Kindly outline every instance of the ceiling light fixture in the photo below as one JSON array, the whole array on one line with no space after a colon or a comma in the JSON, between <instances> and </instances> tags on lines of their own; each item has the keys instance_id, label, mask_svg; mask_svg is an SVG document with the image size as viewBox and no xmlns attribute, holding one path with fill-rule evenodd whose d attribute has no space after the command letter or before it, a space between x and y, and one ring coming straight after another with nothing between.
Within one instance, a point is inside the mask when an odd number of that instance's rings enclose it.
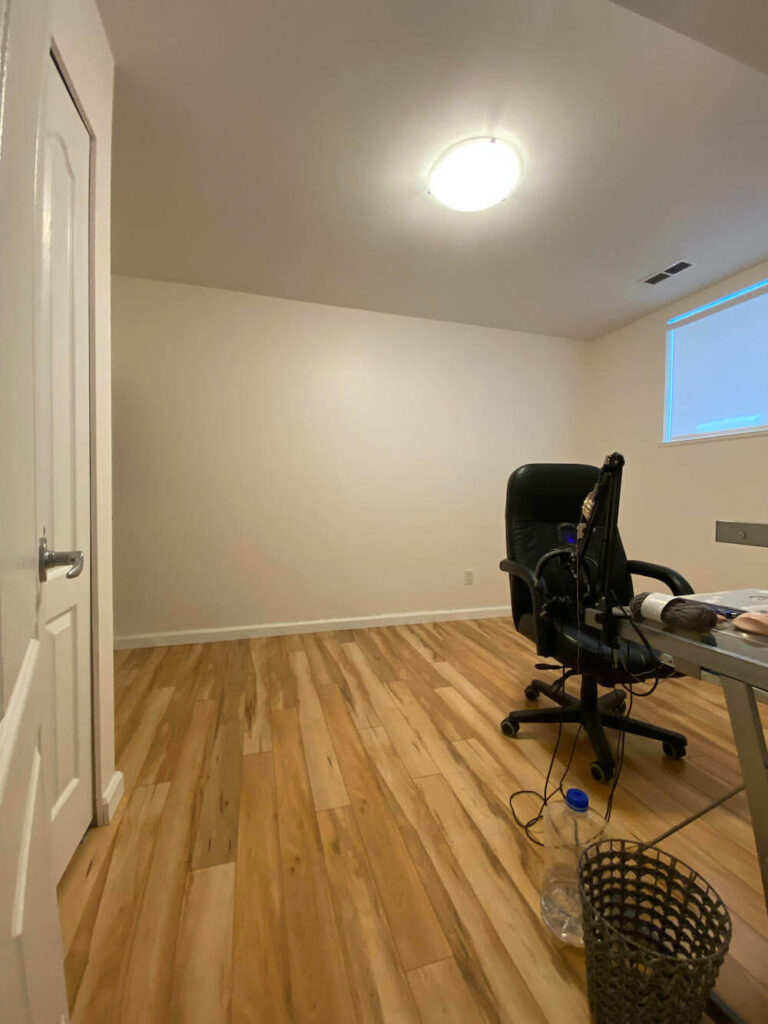
<instances>
[{"instance_id":1,"label":"ceiling light fixture","mask_svg":"<svg viewBox=\"0 0 768 1024\"><path fill-rule=\"evenodd\" d=\"M436 163L429 177L429 193L446 206L457 211L470 212L484 210L501 202L509 196L519 182L522 171L522 162L517 152L508 144L498 139L488 137L471 139L458 143L447 150Z\"/></svg>"}]
</instances>

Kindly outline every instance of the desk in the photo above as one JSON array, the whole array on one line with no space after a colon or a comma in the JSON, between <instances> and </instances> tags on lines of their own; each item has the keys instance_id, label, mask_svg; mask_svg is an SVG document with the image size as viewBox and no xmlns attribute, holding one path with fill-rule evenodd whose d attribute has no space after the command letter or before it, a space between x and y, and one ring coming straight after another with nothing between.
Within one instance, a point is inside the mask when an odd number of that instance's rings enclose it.
<instances>
[{"instance_id":1,"label":"desk","mask_svg":"<svg viewBox=\"0 0 768 1024\"><path fill-rule=\"evenodd\" d=\"M724 692L740 763L756 844L766 903L768 907L768 752L754 692L761 691L768 696L768 638L745 634L728 625L701 636L694 634L674 632L658 624L640 622L639 626L651 647L658 652L661 661L685 675L718 683ZM621 612L616 624L616 636L631 641L638 641L637 631ZM589 608L586 612L587 625L599 628L598 612Z\"/></svg>"}]
</instances>

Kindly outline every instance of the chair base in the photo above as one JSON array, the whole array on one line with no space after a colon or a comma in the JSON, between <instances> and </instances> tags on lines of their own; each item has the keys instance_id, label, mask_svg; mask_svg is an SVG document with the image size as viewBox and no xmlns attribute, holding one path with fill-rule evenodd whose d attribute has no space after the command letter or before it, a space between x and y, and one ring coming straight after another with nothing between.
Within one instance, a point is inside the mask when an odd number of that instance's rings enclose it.
<instances>
[{"instance_id":1,"label":"chair base","mask_svg":"<svg viewBox=\"0 0 768 1024\"><path fill-rule=\"evenodd\" d=\"M685 757L687 740L683 734L632 718L628 719L624 713L626 694L622 689L613 689L603 697L598 697L598 683L595 677L583 675L579 698L565 692L565 682L574 672L569 670L553 685L533 679L524 692L528 700L532 700L543 694L555 702L557 707L511 711L500 725L505 735L516 736L522 723L581 723L597 757L591 765L592 776L598 781L607 782L614 776L615 762L605 729L611 728L621 732L648 737L661 742L665 755L673 759Z\"/></svg>"}]
</instances>

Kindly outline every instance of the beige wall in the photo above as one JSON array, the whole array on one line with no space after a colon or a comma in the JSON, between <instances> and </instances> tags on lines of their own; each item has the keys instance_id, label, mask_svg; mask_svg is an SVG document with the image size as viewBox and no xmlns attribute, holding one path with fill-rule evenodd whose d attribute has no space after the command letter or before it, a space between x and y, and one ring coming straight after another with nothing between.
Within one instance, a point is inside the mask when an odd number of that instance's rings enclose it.
<instances>
[{"instance_id":1,"label":"beige wall","mask_svg":"<svg viewBox=\"0 0 768 1024\"><path fill-rule=\"evenodd\" d=\"M768 435L661 446L667 318L768 276L765 263L590 343L296 302L211 289L120 277L113 279L116 632L120 643L184 640L189 631L240 630L330 620L507 607L507 589L496 565L503 550L503 492L507 473L525 461L569 460L599 462L608 451L619 450L627 457L620 524L629 556L670 564L686 574L698 590L763 584L768 578L768 551L714 543L716 518L765 521L768 516ZM463 570L474 569L475 586L463 585Z\"/></svg>"},{"instance_id":2,"label":"beige wall","mask_svg":"<svg viewBox=\"0 0 768 1024\"><path fill-rule=\"evenodd\" d=\"M768 550L714 543L715 519L767 522L768 518L768 434L661 445L665 383L666 319L768 277L768 262L671 305L589 345L589 385L584 413L586 447L597 461L608 451L619 450L626 458L621 517L623 540L630 556L669 564L685 573L698 591L768 585ZM723 340L723 360L728 358L727 339Z\"/></svg>"},{"instance_id":3,"label":"beige wall","mask_svg":"<svg viewBox=\"0 0 768 1024\"><path fill-rule=\"evenodd\" d=\"M503 508L506 477L520 462L578 458L574 437L575 414L585 343L117 276L113 282L115 594L116 634L132 643L148 634L186 632L452 609L506 607L509 593L497 564L504 551ZM463 570L474 569L475 586L463 585Z\"/></svg>"}]
</instances>

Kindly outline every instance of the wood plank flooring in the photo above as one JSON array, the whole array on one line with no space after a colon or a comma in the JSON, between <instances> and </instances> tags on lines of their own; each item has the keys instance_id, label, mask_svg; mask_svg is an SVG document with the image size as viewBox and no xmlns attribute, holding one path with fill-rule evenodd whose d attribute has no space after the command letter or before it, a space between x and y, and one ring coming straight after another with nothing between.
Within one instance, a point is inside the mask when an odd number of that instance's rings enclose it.
<instances>
[{"instance_id":1,"label":"wood plank flooring","mask_svg":"<svg viewBox=\"0 0 768 1024\"><path fill-rule=\"evenodd\" d=\"M510 791L543 786L557 731L547 726L526 726L513 741L500 734L499 721L512 707L524 707L523 685L536 674L531 646L516 634L509 620L493 619L118 652L116 656L116 744L127 792L112 824L87 834L58 887L69 995L74 1024L372 1024L587 1023L583 954L560 945L539 920L542 853L516 829L507 806ZM686 761L668 762L653 742L630 736L613 816L615 832L648 840L738 783L740 774L722 694L716 687L691 680L672 680L635 706L635 714L688 733ZM666 841L665 848L700 870L728 903L735 925L732 946L718 983L718 993L749 1024L768 1021L768 924L746 802L742 794ZM568 781L589 791L594 807L604 809L608 790L589 778L590 747L580 736ZM564 769L576 730L565 726L556 778ZM534 810L533 798L521 798L521 813Z\"/></svg>"}]
</instances>

